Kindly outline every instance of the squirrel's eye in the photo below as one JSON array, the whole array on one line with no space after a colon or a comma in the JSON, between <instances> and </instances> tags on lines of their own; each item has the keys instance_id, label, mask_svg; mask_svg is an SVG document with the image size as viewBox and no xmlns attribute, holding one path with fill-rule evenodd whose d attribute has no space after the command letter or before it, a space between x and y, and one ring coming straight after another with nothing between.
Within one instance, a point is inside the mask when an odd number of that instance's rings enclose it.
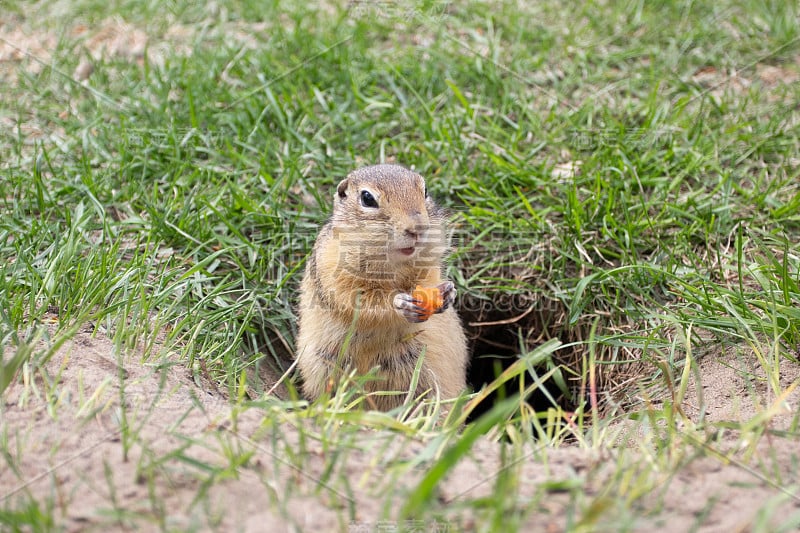
<instances>
[{"instance_id":1,"label":"squirrel's eye","mask_svg":"<svg viewBox=\"0 0 800 533\"><path fill-rule=\"evenodd\" d=\"M368 208L378 208L378 204L375 198L370 192L366 190L361 190L360 197L361 205Z\"/></svg>"}]
</instances>

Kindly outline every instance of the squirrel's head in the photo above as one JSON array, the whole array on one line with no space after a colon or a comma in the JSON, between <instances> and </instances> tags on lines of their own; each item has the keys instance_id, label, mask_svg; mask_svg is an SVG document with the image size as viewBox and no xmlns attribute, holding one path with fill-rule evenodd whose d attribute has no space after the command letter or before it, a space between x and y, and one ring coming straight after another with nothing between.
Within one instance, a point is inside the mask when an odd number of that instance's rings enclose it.
<instances>
[{"instance_id":1,"label":"squirrel's head","mask_svg":"<svg viewBox=\"0 0 800 533\"><path fill-rule=\"evenodd\" d=\"M359 261L365 261L364 256L370 256L374 268L411 262L420 267L438 267L447 248L444 221L444 211L435 204L428 194L424 177L400 165L374 165L355 170L337 185L332 221L335 229L343 232L342 237L348 241L340 243L351 250L360 250Z\"/></svg>"}]
</instances>

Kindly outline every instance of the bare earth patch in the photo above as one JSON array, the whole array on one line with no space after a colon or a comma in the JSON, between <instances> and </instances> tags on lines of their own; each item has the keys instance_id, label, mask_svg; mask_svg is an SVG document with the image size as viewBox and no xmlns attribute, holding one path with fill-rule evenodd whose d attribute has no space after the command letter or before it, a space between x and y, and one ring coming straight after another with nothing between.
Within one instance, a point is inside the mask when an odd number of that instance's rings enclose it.
<instances>
[{"instance_id":1,"label":"bare earth patch","mask_svg":"<svg viewBox=\"0 0 800 533\"><path fill-rule=\"evenodd\" d=\"M166 526L179 529L264 531L317 530L374 530L395 515L396 506L385 509L387 495L380 489L385 471L401 460L412 460L425 445L389 432L364 429L358 432L358 453L345 454L333 465L337 475L325 474L331 465L321 441L300 442L302 436L323 431L309 419L302 433L284 407L269 402L248 406L225 401L191 380L185 367L172 361L143 361L131 353L120 357L110 339L83 332L60 348L39 371L28 373L5 394L1 425L13 463L0 468L0 495L6 508L27 497L55 508L59 522L68 530ZM680 458L676 476L648 462L648 452L631 439L627 447L599 449L569 447L554 449L532 446L527 457L517 465L523 484L510 496L519 508L528 508L528 525L538 530L561 531L568 525L569 499L558 484L579 484L586 498L602 499L607 484L617 469L644 472L662 480L639 502L648 518L638 525L683 532L700 523L700 531L733 531L749 529L766 503L775 502L776 517L800 509L796 487L787 482L796 478L797 444L778 437L765 438L730 462L714 453L729 441L724 438L709 443L706 453ZM446 479L437 496L443 505L442 522L425 526L471 530L473 510L459 510L459 502L492 494L499 471L500 444L483 439ZM703 389L710 417L720 420L748 419L764 397L756 389L751 396L729 356L703 360ZM411 467L399 477L403 489L393 486L395 496L412 490L425 470ZM781 471L788 485L777 486L760 473ZM799 398L796 390L785 401L796 407ZM776 427L791 420L788 413L775 419Z\"/></svg>"}]
</instances>

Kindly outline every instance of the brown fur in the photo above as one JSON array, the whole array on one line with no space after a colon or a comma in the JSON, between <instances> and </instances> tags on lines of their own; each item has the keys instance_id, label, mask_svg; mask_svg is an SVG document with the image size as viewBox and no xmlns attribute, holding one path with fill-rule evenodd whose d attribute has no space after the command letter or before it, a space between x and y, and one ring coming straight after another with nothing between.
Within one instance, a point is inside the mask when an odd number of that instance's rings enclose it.
<instances>
[{"instance_id":1,"label":"brown fur","mask_svg":"<svg viewBox=\"0 0 800 533\"><path fill-rule=\"evenodd\" d=\"M303 391L308 398L315 399L336 382L343 371L354 369L362 375L377 367L377 379L366 383L367 392L388 391L407 392L419 357L424 357L417 392L433 391L445 398L455 397L464 389L467 358L466 340L457 313L451 307L421 323L411 323L398 313L392 299L399 293L409 293L417 285L432 287L442 282L442 258L447 249L443 211L425 194L425 183L421 176L403 167L392 165L377 165L353 171L338 185L332 217L319 233L302 281L296 358L304 382ZM405 394L371 397L376 407L386 410L402 404ZM368 190L378 202L379 208L366 208L360 200L362 190ZM410 260L396 251L406 246L416 238L416 251Z\"/></svg>"}]
</instances>

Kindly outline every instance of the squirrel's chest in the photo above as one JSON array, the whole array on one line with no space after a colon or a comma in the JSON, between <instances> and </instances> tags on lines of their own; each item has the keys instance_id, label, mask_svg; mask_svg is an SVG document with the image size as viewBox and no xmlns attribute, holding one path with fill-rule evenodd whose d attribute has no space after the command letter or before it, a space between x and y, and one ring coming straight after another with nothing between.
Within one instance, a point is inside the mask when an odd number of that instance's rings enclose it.
<instances>
[{"instance_id":1,"label":"squirrel's chest","mask_svg":"<svg viewBox=\"0 0 800 533\"><path fill-rule=\"evenodd\" d=\"M414 327L408 327L368 331L356 331L343 343L347 345L346 350L348 357L355 365L362 372L377 365L386 366L387 362L398 362L407 360L413 364L412 360L416 360L423 347L418 337L422 330Z\"/></svg>"},{"instance_id":2,"label":"squirrel's chest","mask_svg":"<svg viewBox=\"0 0 800 533\"><path fill-rule=\"evenodd\" d=\"M419 344L417 338L423 330L418 327L405 327L401 328L376 328L373 330L358 330L349 335L349 339L342 339L348 342L353 351L363 351L370 352L381 348L385 350L390 350L394 349L401 350L407 345L412 344Z\"/></svg>"}]
</instances>

